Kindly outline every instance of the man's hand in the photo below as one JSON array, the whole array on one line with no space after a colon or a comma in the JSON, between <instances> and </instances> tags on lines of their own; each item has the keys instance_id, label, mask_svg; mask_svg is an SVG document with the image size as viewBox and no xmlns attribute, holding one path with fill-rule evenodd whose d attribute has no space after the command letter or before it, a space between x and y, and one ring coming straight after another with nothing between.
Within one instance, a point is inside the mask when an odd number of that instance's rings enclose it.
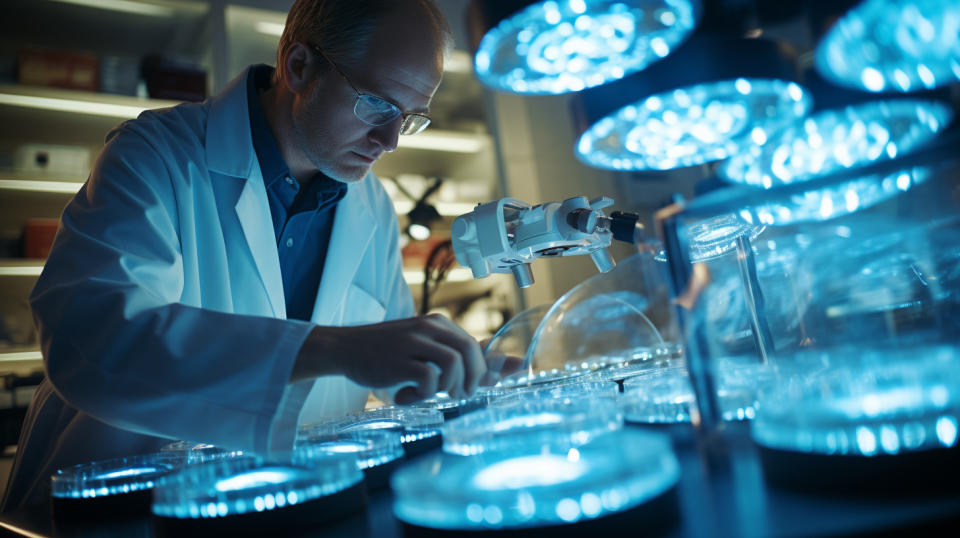
<instances>
[{"instance_id":1,"label":"man's hand","mask_svg":"<svg viewBox=\"0 0 960 538\"><path fill-rule=\"evenodd\" d=\"M453 397L464 397L474 392L487 371L480 345L468 334L444 316L433 314L425 316L367 325L343 327L318 326L313 329L299 352L291 377L291 382L327 375L343 375L364 387L383 388L409 383L413 384L399 390L395 397L396 403L403 404L433 396L440 391L446 391Z\"/></svg>"},{"instance_id":2,"label":"man's hand","mask_svg":"<svg viewBox=\"0 0 960 538\"><path fill-rule=\"evenodd\" d=\"M493 386L503 378L521 370L524 364L524 357L509 355L498 351L486 350L491 340L489 338L480 342L480 347L486 351L484 356L487 369L485 374L480 382L480 386Z\"/></svg>"}]
</instances>

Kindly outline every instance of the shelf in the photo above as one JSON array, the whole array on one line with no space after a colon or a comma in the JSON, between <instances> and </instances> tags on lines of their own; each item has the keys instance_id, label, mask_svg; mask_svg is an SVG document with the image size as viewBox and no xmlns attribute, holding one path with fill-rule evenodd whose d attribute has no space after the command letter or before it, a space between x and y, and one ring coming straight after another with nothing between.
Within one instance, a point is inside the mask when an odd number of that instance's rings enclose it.
<instances>
[{"instance_id":1,"label":"shelf","mask_svg":"<svg viewBox=\"0 0 960 538\"><path fill-rule=\"evenodd\" d=\"M43 361L41 351L36 347L24 347L20 347L0 348L0 373L7 373L14 372L20 374L26 374L43 368Z\"/></svg>"},{"instance_id":2,"label":"shelf","mask_svg":"<svg viewBox=\"0 0 960 538\"><path fill-rule=\"evenodd\" d=\"M0 86L0 105L4 105L62 112L68 113L128 119L135 118L142 112L150 109L170 107L179 104L180 101L151 99L74 90L5 84Z\"/></svg>"},{"instance_id":3,"label":"shelf","mask_svg":"<svg viewBox=\"0 0 960 538\"><path fill-rule=\"evenodd\" d=\"M2 259L0 262L0 276L40 276L43 266L43 260L27 259L18 260L16 259Z\"/></svg>"}]
</instances>

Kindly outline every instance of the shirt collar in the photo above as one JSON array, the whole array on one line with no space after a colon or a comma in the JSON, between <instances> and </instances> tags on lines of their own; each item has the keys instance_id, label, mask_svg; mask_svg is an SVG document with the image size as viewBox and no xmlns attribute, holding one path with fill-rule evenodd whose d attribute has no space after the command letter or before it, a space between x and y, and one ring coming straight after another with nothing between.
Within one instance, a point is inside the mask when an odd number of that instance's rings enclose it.
<instances>
[{"instance_id":1,"label":"shirt collar","mask_svg":"<svg viewBox=\"0 0 960 538\"><path fill-rule=\"evenodd\" d=\"M252 67L249 71L247 81L249 113L253 145L260 165L265 184L268 188L277 181L292 174L281 153L267 121L266 116L258 96L260 91L270 89L274 69L267 65L260 64Z\"/></svg>"}]
</instances>

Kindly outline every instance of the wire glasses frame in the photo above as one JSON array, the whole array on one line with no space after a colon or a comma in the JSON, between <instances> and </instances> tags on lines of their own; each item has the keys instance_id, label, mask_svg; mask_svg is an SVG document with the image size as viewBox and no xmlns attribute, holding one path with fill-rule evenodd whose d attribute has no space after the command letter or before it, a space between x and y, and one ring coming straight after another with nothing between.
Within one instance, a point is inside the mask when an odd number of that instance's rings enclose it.
<instances>
[{"instance_id":1,"label":"wire glasses frame","mask_svg":"<svg viewBox=\"0 0 960 538\"><path fill-rule=\"evenodd\" d=\"M314 50L322 56L347 83L357 95L354 107L354 113L356 117L365 123L375 126L385 125L401 115L403 119L399 134L404 135L412 135L422 132L431 122L430 118L425 115L417 113L404 114L398 106L382 98L373 95L360 92L335 62L327 56L319 46L311 45Z\"/></svg>"}]
</instances>

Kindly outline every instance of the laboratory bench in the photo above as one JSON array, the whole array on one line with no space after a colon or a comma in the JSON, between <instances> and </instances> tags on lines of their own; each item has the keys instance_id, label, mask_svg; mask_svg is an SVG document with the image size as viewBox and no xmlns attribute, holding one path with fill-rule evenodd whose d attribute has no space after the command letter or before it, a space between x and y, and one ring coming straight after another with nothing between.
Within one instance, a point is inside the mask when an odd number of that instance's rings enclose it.
<instances>
[{"instance_id":1,"label":"laboratory bench","mask_svg":"<svg viewBox=\"0 0 960 538\"><path fill-rule=\"evenodd\" d=\"M679 483L674 490L657 500L617 515L558 527L522 530L515 535L574 536L626 532L632 535L690 536L799 536L955 534L960 518L960 486L938 493L913 490L903 495L865 491L860 494L813 494L772 486L766 482L759 452L749 437L749 426L745 423L729 423L719 432L704 438L687 425L656 427L671 435L681 470ZM150 515L80 524L51 519L49 506L44 505L0 515L0 527L27 536L151 537L163 535ZM505 536L505 532L441 532L407 526L394 517L392 510L393 495L388 487L368 492L368 508L321 527L290 533L278 528L275 535L338 537L460 536L466 534L485 534ZM956 446L947 456L956 461Z\"/></svg>"}]
</instances>

